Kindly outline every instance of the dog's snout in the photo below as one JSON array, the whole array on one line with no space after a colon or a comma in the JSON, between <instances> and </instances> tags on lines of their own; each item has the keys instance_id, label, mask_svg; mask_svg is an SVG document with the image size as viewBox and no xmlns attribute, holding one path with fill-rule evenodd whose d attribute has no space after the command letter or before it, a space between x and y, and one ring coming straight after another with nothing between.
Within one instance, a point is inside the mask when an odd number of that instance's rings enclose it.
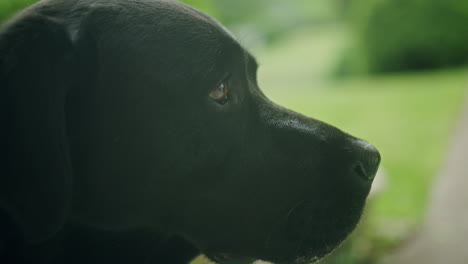
<instances>
[{"instance_id":1,"label":"dog's snout","mask_svg":"<svg viewBox=\"0 0 468 264\"><path fill-rule=\"evenodd\" d=\"M354 164L352 165L352 169L353 173L361 177L366 180L371 181L373 180L375 176L381 160L380 154L376 148L371 144L361 140L356 140L356 157Z\"/></svg>"}]
</instances>

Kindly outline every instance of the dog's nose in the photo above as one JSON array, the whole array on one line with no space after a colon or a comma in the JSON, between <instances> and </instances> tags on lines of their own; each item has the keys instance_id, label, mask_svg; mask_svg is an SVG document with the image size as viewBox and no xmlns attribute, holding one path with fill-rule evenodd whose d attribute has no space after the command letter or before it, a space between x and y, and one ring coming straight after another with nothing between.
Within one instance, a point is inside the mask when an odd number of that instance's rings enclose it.
<instances>
[{"instance_id":1,"label":"dog's nose","mask_svg":"<svg viewBox=\"0 0 468 264\"><path fill-rule=\"evenodd\" d=\"M379 152L374 146L369 143L362 140L356 140L355 145L356 143L355 161L351 168L354 174L356 174L364 179L368 181L372 181L375 176L380 163L381 157Z\"/></svg>"}]
</instances>

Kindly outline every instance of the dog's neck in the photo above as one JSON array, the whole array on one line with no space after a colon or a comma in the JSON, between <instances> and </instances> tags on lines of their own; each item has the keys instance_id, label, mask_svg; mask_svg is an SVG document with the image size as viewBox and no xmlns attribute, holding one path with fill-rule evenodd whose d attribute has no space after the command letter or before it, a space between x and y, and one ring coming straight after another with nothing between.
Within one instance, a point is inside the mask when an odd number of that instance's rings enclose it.
<instances>
[{"instance_id":1,"label":"dog's neck","mask_svg":"<svg viewBox=\"0 0 468 264\"><path fill-rule=\"evenodd\" d=\"M123 231L116 231L102 230L75 224L67 224L62 230L47 241L34 245L24 246L20 248L13 258L16 262L23 263L68 263L72 264L77 263L118 263L177 264L187 264L199 254L199 250L187 241L179 236L145 230L144 229Z\"/></svg>"}]
</instances>

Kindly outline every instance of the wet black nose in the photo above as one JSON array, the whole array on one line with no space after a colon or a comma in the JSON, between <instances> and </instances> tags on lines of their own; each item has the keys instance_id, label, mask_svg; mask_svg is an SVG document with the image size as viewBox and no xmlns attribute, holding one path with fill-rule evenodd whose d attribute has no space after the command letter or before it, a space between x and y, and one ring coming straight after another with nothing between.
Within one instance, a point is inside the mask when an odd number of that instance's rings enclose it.
<instances>
[{"instance_id":1,"label":"wet black nose","mask_svg":"<svg viewBox=\"0 0 468 264\"><path fill-rule=\"evenodd\" d=\"M371 144L361 140L357 140L355 143L355 161L351 168L354 174L356 174L364 179L368 181L372 181L375 176L381 160L380 154L376 148Z\"/></svg>"}]
</instances>

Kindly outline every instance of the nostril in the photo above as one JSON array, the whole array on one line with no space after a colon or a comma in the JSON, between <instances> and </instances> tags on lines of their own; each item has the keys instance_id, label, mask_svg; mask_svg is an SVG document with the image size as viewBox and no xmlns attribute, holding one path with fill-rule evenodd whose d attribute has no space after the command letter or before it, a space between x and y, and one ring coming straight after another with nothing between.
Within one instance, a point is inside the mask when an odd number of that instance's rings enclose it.
<instances>
[{"instance_id":1,"label":"nostril","mask_svg":"<svg viewBox=\"0 0 468 264\"><path fill-rule=\"evenodd\" d=\"M361 177L365 179L368 179L368 175L364 167L360 161L359 163L355 164L353 168L353 171Z\"/></svg>"}]
</instances>

